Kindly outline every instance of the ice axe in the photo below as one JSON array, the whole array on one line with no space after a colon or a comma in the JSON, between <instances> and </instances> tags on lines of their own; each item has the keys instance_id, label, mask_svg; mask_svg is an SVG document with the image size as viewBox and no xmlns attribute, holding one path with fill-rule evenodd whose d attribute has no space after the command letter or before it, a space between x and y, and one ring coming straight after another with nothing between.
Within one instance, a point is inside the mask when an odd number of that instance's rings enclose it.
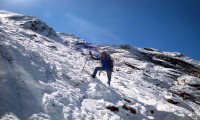
<instances>
[{"instance_id":1,"label":"ice axe","mask_svg":"<svg viewBox=\"0 0 200 120\"><path fill-rule=\"evenodd\" d=\"M81 71L81 74L85 68L86 62L87 64L88 59L86 59L83 67ZM89 51L89 54L92 55L92 53L93 52Z\"/></svg>"},{"instance_id":2,"label":"ice axe","mask_svg":"<svg viewBox=\"0 0 200 120\"><path fill-rule=\"evenodd\" d=\"M81 73L82 73L88 60L86 59L83 67L81 71Z\"/></svg>"}]
</instances>

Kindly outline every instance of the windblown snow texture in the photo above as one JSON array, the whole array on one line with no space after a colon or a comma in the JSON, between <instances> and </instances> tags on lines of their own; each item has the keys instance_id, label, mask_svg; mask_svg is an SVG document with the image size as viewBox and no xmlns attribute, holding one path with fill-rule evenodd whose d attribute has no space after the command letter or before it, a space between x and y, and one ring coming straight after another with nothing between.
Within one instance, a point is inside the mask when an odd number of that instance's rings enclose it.
<instances>
[{"instance_id":1,"label":"windblown snow texture","mask_svg":"<svg viewBox=\"0 0 200 120\"><path fill-rule=\"evenodd\" d=\"M200 119L200 63L189 58L179 53L162 52L151 48L138 48L128 45L115 46L105 45L94 46L82 39L71 34L61 33L56 32L46 24L37 18L30 16L18 14L1 10L0 13L0 119L5 120L97 120L145 120L150 119L161 120L196 120ZM93 71L95 67L101 65L96 61L92 61L87 53L91 50L97 57L99 52L104 51L108 51L115 60L114 71L112 76L111 87L107 86L106 72L102 72L94 80L90 75ZM85 70L81 71L86 60Z\"/></svg>"}]
</instances>

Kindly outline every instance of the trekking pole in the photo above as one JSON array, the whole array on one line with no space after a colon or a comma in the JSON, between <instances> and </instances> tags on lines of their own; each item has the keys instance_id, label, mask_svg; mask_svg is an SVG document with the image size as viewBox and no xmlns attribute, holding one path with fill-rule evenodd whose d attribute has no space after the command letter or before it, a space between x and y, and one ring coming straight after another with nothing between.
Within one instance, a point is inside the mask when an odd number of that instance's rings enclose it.
<instances>
[{"instance_id":1,"label":"trekking pole","mask_svg":"<svg viewBox=\"0 0 200 120\"><path fill-rule=\"evenodd\" d=\"M86 58L86 60L82 69L81 72L82 73L88 60Z\"/></svg>"},{"instance_id":2,"label":"trekking pole","mask_svg":"<svg viewBox=\"0 0 200 120\"><path fill-rule=\"evenodd\" d=\"M81 72L82 73L84 69L86 64L89 59L86 58L86 60L82 69ZM92 58L92 54L90 49L89 53ZM90 59L91 59L91 58L90 57Z\"/></svg>"}]
</instances>

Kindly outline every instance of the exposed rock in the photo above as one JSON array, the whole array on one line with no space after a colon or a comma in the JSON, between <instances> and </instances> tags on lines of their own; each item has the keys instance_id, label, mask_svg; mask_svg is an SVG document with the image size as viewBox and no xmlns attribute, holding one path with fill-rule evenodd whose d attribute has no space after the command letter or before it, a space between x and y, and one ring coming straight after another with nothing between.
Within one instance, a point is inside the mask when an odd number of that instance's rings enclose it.
<instances>
[{"instance_id":1,"label":"exposed rock","mask_svg":"<svg viewBox=\"0 0 200 120\"><path fill-rule=\"evenodd\" d=\"M148 51L155 51L155 49L149 48L142 48Z\"/></svg>"},{"instance_id":2,"label":"exposed rock","mask_svg":"<svg viewBox=\"0 0 200 120\"><path fill-rule=\"evenodd\" d=\"M176 104L175 105L179 103L180 102L177 102L171 99L167 99L168 102L172 104Z\"/></svg>"},{"instance_id":3,"label":"exposed rock","mask_svg":"<svg viewBox=\"0 0 200 120\"><path fill-rule=\"evenodd\" d=\"M182 71L180 72L185 72L190 75L195 76L200 78L200 68L197 67L189 63L177 58L173 58L173 57L162 54L153 54L148 53L149 56L150 54L154 59L153 58L152 63L154 63L154 64L168 68L176 69ZM147 54L147 53L143 53L146 54Z\"/></svg>"},{"instance_id":4,"label":"exposed rock","mask_svg":"<svg viewBox=\"0 0 200 120\"><path fill-rule=\"evenodd\" d=\"M131 45L125 44L126 45L121 45L120 48L123 49L128 50L126 49L131 49L133 47Z\"/></svg>"},{"instance_id":5,"label":"exposed rock","mask_svg":"<svg viewBox=\"0 0 200 120\"><path fill-rule=\"evenodd\" d=\"M131 63L125 62L124 61L125 66L126 64L127 66L133 68L131 69L139 70L143 70L141 68L135 67L136 66L129 64Z\"/></svg>"},{"instance_id":6,"label":"exposed rock","mask_svg":"<svg viewBox=\"0 0 200 120\"><path fill-rule=\"evenodd\" d=\"M57 47L52 45L51 46L47 46L53 49L57 49Z\"/></svg>"},{"instance_id":7,"label":"exposed rock","mask_svg":"<svg viewBox=\"0 0 200 120\"><path fill-rule=\"evenodd\" d=\"M123 109L131 112L132 114L136 114L136 110L133 108L124 104L122 107Z\"/></svg>"},{"instance_id":8,"label":"exposed rock","mask_svg":"<svg viewBox=\"0 0 200 120\"><path fill-rule=\"evenodd\" d=\"M119 108L118 107L109 105L110 106L106 106L106 109L110 110L116 112L114 111L119 111Z\"/></svg>"},{"instance_id":9,"label":"exposed rock","mask_svg":"<svg viewBox=\"0 0 200 120\"><path fill-rule=\"evenodd\" d=\"M57 36L57 33L50 27L41 21L37 19L34 20L34 19L31 20L21 25L22 26L26 29L29 29L34 31L40 34L42 34L49 37L52 36Z\"/></svg>"},{"instance_id":10,"label":"exposed rock","mask_svg":"<svg viewBox=\"0 0 200 120\"><path fill-rule=\"evenodd\" d=\"M136 110L134 108L130 107L129 108L129 109L132 114L136 114Z\"/></svg>"},{"instance_id":11,"label":"exposed rock","mask_svg":"<svg viewBox=\"0 0 200 120\"><path fill-rule=\"evenodd\" d=\"M153 114L154 114L154 110L150 110L150 113Z\"/></svg>"},{"instance_id":12,"label":"exposed rock","mask_svg":"<svg viewBox=\"0 0 200 120\"><path fill-rule=\"evenodd\" d=\"M129 100L126 98L124 98L124 102L125 101L129 103L131 103L131 100Z\"/></svg>"},{"instance_id":13,"label":"exposed rock","mask_svg":"<svg viewBox=\"0 0 200 120\"><path fill-rule=\"evenodd\" d=\"M122 107L123 109L128 111L130 109L124 104Z\"/></svg>"}]
</instances>

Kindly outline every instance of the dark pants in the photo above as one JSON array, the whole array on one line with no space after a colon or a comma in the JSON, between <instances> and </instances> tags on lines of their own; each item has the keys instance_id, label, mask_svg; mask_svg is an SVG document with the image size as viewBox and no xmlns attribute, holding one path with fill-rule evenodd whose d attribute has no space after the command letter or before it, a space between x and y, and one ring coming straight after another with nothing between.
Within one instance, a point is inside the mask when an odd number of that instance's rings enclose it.
<instances>
[{"instance_id":1,"label":"dark pants","mask_svg":"<svg viewBox=\"0 0 200 120\"><path fill-rule=\"evenodd\" d=\"M111 76L112 72L111 72L110 68L98 67L96 67L92 75L95 77L97 73L99 70L102 71L106 71L108 79L108 84L110 85L111 80Z\"/></svg>"}]
</instances>

